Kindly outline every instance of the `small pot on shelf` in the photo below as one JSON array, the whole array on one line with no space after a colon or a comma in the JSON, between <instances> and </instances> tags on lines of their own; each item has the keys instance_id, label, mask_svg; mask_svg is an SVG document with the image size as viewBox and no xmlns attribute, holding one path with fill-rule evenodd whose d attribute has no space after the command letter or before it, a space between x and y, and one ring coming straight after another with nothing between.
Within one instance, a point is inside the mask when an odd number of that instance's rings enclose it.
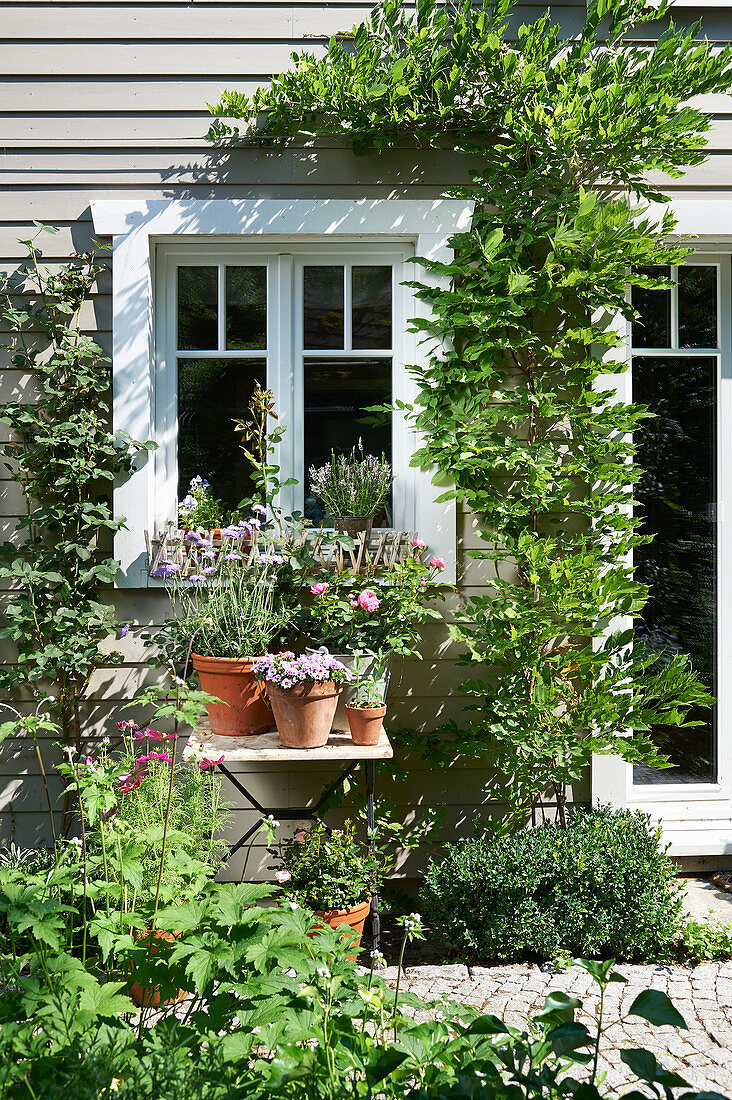
<instances>
[{"instance_id":1,"label":"small pot on shelf","mask_svg":"<svg viewBox=\"0 0 732 1100\"><path fill-rule=\"evenodd\" d=\"M386 704L369 707L347 704L345 710L353 742L357 745L364 746L373 746L377 744L383 732L383 720L386 713Z\"/></svg>"},{"instance_id":2,"label":"small pot on shelf","mask_svg":"<svg viewBox=\"0 0 732 1100\"><path fill-rule=\"evenodd\" d=\"M333 522L336 533L347 535L355 539L359 534L364 534L367 541L371 536L374 517L374 513L367 516L341 516L333 518Z\"/></svg>"},{"instance_id":3,"label":"small pot on shelf","mask_svg":"<svg viewBox=\"0 0 732 1100\"><path fill-rule=\"evenodd\" d=\"M309 749L321 747L327 743L342 686L332 681L300 683L286 689L274 683L267 684L267 692L281 742L287 747L299 749Z\"/></svg>"},{"instance_id":4,"label":"small pot on shelf","mask_svg":"<svg viewBox=\"0 0 732 1100\"><path fill-rule=\"evenodd\" d=\"M254 657L231 658L227 657L209 657L194 653L190 655L194 669L198 672L202 690L218 698L222 702L206 704L212 734L229 737L250 736L265 733L272 728L272 713L264 696L262 687L253 674Z\"/></svg>"}]
</instances>

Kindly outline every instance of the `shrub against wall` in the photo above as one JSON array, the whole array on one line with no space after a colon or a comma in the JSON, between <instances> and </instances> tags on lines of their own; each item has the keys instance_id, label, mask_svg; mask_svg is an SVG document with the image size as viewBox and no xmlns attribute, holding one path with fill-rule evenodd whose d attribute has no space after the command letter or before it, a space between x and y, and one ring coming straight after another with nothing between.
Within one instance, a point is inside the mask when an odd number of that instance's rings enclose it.
<instances>
[{"instance_id":1,"label":"shrub against wall","mask_svg":"<svg viewBox=\"0 0 732 1100\"><path fill-rule=\"evenodd\" d=\"M641 813L606 809L570 812L565 829L552 822L505 837L486 836L448 846L442 854L428 865L420 903L435 932L474 959L489 960L548 959L559 953L592 958L653 959L668 953L674 933L681 929L682 894L675 880L676 867L659 844L660 830L649 827L649 819Z\"/></svg>"},{"instance_id":2,"label":"shrub against wall","mask_svg":"<svg viewBox=\"0 0 732 1100\"><path fill-rule=\"evenodd\" d=\"M437 482L478 516L484 547L470 553L493 564L492 591L468 599L464 618L450 627L472 669L462 688L470 697L465 721L448 729L455 746L425 740L423 750L433 764L447 761L456 751L485 758L496 766L499 801L509 801L515 816L539 818L543 801L553 802L562 821L568 788L596 753L617 753L629 760L664 766L649 736L654 725L685 726L691 708L710 704L686 657L643 648L631 630L613 631L610 624L639 616L649 593L628 571L628 555L644 541L629 508L638 476L631 436L645 415L643 408L614 402L599 378L627 368L611 359L621 340L614 320L634 316L626 297L627 283L655 288L668 285L633 269L679 262L687 252L672 242L673 218L651 218L633 203L666 199L647 179L651 170L674 176L703 161L708 118L687 104L692 97L730 88L730 53L694 39L700 27L676 31L664 3L656 8L643 0L593 0L583 30L566 40L547 14L508 37L511 0L444 6L421 0L412 9L398 0L384 0L354 33L331 40L325 58L293 54L293 66L252 97L227 92L214 108L213 138L285 142L291 135L340 137L360 153L405 141L451 149L478 164L472 185L458 191L476 202L472 229L453 238L454 262L425 265L430 273L448 277L449 289L413 284L432 310L432 319L414 323L434 354L414 370L421 391L411 417L426 440L413 461L438 470ZM669 25L655 42L629 46L627 36L657 19Z\"/></svg>"}]
</instances>

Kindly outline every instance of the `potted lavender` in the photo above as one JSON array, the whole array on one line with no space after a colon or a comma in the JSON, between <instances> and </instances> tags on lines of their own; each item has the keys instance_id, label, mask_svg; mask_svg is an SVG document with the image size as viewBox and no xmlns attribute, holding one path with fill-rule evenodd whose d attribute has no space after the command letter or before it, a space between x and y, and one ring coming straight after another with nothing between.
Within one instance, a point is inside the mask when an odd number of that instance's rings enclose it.
<instances>
[{"instance_id":1,"label":"potted lavender","mask_svg":"<svg viewBox=\"0 0 732 1100\"><path fill-rule=\"evenodd\" d=\"M364 455L362 445L358 444L359 457L355 446L349 455L336 455L332 452L330 461L319 467L311 466L309 471L311 490L332 518L335 531L354 537L364 532L367 539L370 535L374 516L387 499L391 490L392 478L391 466L382 453L381 460L373 455Z\"/></svg>"},{"instance_id":2,"label":"potted lavender","mask_svg":"<svg viewBox=\"0 0 732 1100\"><path fill-rule=\"evenodd\" d=\"M290 652L265 655L255 662L253 669L254 676L264 684L274 716L280 739L284 745L291 748L306 749L321 747L327 743L340 693L344 684L350 681L352 674L343 664L327 653L313 653L297 657Z\"/></svg>"}]
</instances>

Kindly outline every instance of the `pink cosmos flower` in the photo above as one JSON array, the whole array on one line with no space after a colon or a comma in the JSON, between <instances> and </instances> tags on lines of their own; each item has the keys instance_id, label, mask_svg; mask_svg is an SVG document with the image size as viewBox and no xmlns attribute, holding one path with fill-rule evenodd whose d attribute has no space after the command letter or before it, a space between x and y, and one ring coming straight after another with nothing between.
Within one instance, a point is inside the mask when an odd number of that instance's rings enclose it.
<instances>
[{"instance_id":1,"label":"pink cosmos flower","mask_svg":"<svg viewBox=\"0 0 732 1100\"><path fill-rule=\"evenodd\" d=\"M411 546L416 549L426 549L426 543L422 539L416 538L411 541Z\"/></svg>"},{"instance_id":2,"label":"pink cosmos flower","mask_svg":"<svg viewBox=\"0 0 732 1100\"><path fill-rule=\"evenodd\" d=\"M378 610L379 606L379 600L374 590L366 589L357 596L357 603L360 608L369 612L374 612Z\"/></svg>"},{"instance_id":3,"label":"pink cosmos flower","mask_svg":"<svg viewBox=\"0 0 732 1100\"><path fill-rule=\"evenodd\" d=\"M441 557L433 556L429 562L429 566L438 570L444 569L446 564L445 560Z\"/></svg>"},{"instance_id":4,"label":"pink cosmos flower","mask_svg":"<svg viewBox=\"0 0 732 1100\"><path fill-rule=\"evenodd\" d=\"M291 873L288 871L283 869L275 872L275 878L278 883L283 884L291 880Z\"/></svg>"},{"instance_id":5,"label":"pink cosmos flower","mask_svg":"<svg viewBox=\"0 0 732 1100\"><path fill-rule=\"evenodd\" d=\"M224 760L224 753L218 759L212 759L205 757L202 758L199 764L200 771L205 771L209 768L211 768L221 764Z\"/></svg>"},{"instance_id":6,"label":"pink cosmos flower","mask_svg":"<svg viewBox=\"0 0 732 1100\"><path fill-rule=\"evenodd\" d=\"M317 596L323 595L328 589L328 584L325 582L319 582L312 585L310 589L311 593Z\"/></svg>"}]
</instances>

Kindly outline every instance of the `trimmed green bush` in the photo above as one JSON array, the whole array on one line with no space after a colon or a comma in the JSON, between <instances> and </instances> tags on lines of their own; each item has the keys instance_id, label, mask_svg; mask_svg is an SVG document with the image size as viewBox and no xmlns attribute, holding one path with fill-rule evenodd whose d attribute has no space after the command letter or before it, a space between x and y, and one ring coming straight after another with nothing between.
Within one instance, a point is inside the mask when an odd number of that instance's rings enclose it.
<instances>
[{"instance_id":1,"label":"trimmed green bush","mask_svg":"<svg viewBox=\"0 0 732 1100\"><path fill-rule=\"evenodd\" d=\"M571 813L566 829L550 823L506 837L486 836L450 845L428 866L421 894L421 908L436 933L473 959L504 961L531 958L547 959L559 953L630 960L667 955L672 938L681 926L682 893L675 880L675 866L660 845L660 830L652 828L648 815L607 807Z\"/></svg>"}]
</instances>

